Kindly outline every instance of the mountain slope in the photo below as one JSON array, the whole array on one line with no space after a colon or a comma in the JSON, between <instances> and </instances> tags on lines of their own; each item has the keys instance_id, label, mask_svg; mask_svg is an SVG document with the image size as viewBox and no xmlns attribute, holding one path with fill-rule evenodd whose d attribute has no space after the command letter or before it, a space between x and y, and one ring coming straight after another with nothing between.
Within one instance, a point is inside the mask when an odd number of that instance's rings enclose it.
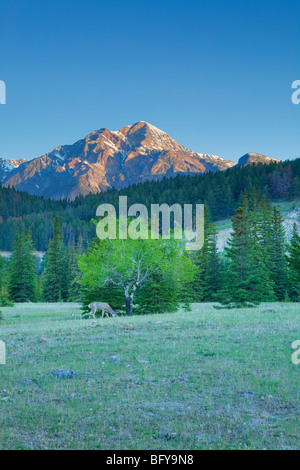
<instances>
[{"instance_id":1,"label":"mountain slope","mask_svg":"<svg viewBox=\"0 0 300 470\"><path fill-rule=\"evenodd\" d=\"M2 183L7 178L10 173L11 175L12 170L14 170L14 166L6 160L1 158L0 159L0 183Z\"/></svg>"},{"instance_id":2,"label":"mountain slope","mask_svg":"<svg viewBox=\"0 0 300 470\"><path fill-rule=\"evenodd\" d=\"M165 177L172 177L178 174L189 174L193 175L226 170L230 168L260 163L269 163L278 161L260 154L249 153L240 158L238 164L216 156L194 152L181 145L164 132L152 125L142 121L113 132L104 128L93 132L83 139L74 144L57 147L53 151L31 161L17 160L0 160L0 181L6 187L14 187L18 190L34 195L55 200L64 199L74 200L77 196L103 192L110 188L121 189L142 182L161 179Z\"/></svg>"},{"instance_id":3,"label":"mountain slope","mask_svg":"<svg viewBox=\"0 0 300 470\"><path fill-rule=\"evenodd\" d=\"M278 163L280 162L280 160L274 159L261 154L255 153L247 153L239 159L237 166L239 167L248 165L259 164L259 163L263 164Z\"/></svg>"},{"instance_id":4,"label":"mountain slope","mask_svg":"<svg viewBox=\"0 0 300 470\"><path fill-rule=\"evenodd\" d=\"M4 186L9 187L13 186L17 189L35 195L53 199L68 199L73 200L76 196L102 192L112 187L118 190L139 182L173 176L179 173L184 174L195 174L223 170L235 166L235 163L215 156L193 152L178 143L166 133L151 125L142 121L114 132L104 129L97 130L75 144L55 148L52 152L26 163L15 169L6 177Z\"/></svg>"},{"instance_id":5,"label":"mountain slope","mask_svg":"<svg viewBox=\"0 0 300 470\"><path fill-rule=\"evenodd\" d=\"M27 162L27 160L25 159L6 159L0 158L0 183L1 183L6 180L11 173L15 168L17 168L23 163Z\"/></svg>"}]
</instances>

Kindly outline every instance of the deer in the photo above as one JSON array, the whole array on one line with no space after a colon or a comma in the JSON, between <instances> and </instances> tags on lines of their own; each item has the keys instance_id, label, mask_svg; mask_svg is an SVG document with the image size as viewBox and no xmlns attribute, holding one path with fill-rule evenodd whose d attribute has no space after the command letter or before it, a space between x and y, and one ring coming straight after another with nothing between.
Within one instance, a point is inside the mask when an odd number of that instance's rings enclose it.
<instances>
[{"instance_id":1,"label":"deer","mask_svg":"<svg viewBox=\"0 0 300 470\"><path fill-rule=\"evenodd\" d=\"M95 315L97 311L102 311L102 317L103 319L105 313L107 316L112 315L110 316L115 317L117 316L116 312L112 309L108 303L102 302L93 302L88 305L88 306L91 310L89 314L89 318L91 318L92 315L95 320L96 316Z\"/></svg>"}]
</instances>

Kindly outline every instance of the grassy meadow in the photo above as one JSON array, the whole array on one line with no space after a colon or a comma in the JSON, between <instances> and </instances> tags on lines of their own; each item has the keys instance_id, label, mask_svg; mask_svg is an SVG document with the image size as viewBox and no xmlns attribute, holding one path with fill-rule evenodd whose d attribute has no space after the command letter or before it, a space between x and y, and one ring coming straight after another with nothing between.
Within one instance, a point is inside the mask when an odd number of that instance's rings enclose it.
<instances>
[{"instance_id":1,"label":"grassy meadow","mask_svg":"<svg viewBox=\"0 0 300 470\"><path fill-rule=\"evenodd\" d=\"M193 304L191 312L180 311L174 314L99 319L95 321L81 319L79 304L56 304L19 304L12 308L2 308L3 318L0 322L0 339L5 341L7 350L7 365L0 365L0 449L103 449L112 450L135 449L157 450L196 449L300 449L300 366L291 364L292 342L300 339L300 304L262 304L258 309L217 310L210 304ZM58 379L50 374L56 369L72 369L76 373L73 379Z\"/></svg>"}]
</instances>

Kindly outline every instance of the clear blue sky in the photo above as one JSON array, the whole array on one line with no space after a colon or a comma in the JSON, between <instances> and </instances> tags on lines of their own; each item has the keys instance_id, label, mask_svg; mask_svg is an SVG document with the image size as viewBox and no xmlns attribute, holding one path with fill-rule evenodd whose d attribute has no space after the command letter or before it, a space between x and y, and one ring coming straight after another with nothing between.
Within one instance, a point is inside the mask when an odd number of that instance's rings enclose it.
<instances>
[{"instance_id":1,"label":"clear blue sky","mask_svg":"<svg viewBox=\"0 0 300 470\"><path fill-rule=\"evenodd\" d=\"M300 78L300 0L250 0L183 0L157 0L141 1L102 0L16 1L11 0L0 5L0 80L5 80L7 87L7 105L0 105L0 156L33 158L41 155L59 145L72 143L96 129L104 127L114 130L140 120L147 121L166 131L182 144L198 152L210 153L234 160L249 151L263 153L272 157L291 158L300 157L300 107L291 103L291 83Z\"/></svg>"}]
</instances>

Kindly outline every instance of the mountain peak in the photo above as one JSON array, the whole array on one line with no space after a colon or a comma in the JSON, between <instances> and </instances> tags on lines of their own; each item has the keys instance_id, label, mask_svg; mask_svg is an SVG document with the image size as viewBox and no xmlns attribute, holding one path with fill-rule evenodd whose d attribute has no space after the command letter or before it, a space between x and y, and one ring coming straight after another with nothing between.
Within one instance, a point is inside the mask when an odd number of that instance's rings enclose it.
<instances>
[{"instance_id":1,"label":"mountain peak","mask_svg":"<svg viewBox=\"0 0 300 470\"><path fill-rule=\"evenodd\" d=\"M239 160L237 166L239 167L247 165L255 165L260 163L263 164L277 163L281 160L279 160L257 153L251 152L242 156Z\"/></svg>"},{"instance_id":2,"label":"mountain peak","mask_svg":"<svg viewBox=\"0 0 300 470\"><path fill-rule=\"evenodd\" d=\"M157 180L167 177L173 177L179 174L188 174L193 175L209 172L223 171L236 166L236 163L216 156L192 151L177 142L165 132L145 121L140 121L116 131L111 131L105 127L91 133L84 138L71 145L66 145L57 147L49 153L24 163L17 167L6 161L0 161L0 179L6 187L14 186L18 190L27 192L34 195L52 199L73 199L78 196L105 191L110 188L120 189L136 184L151 180ZM259 154L249 153L242 157L239 161L238 166L259 162L268 163L274 160Z\"/></svg>"},{"instance_id":3,"label":"mountain peak","mask_svg":"<svg viewBox=\"0 0 300 470\"><path fill-rule=\"evenodd\" d=\"M24 159L14 159L0 158L0 183L2 183L6 180L13 170L17 168L22 164L28 161Z\"/></svg>"}]
</instances>

